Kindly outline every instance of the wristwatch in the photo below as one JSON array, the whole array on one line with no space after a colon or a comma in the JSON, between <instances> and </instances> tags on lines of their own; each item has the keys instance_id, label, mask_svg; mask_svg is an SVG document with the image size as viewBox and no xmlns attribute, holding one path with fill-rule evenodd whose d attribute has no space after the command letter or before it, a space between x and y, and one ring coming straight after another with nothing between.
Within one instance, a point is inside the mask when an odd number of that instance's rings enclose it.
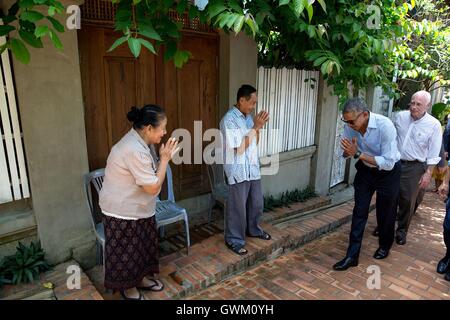
<instances>
[{"instance_id":1,"label":"wristwatch","mask_svg":"<svg viewBox=\"0 0 450 320\"><path fill-rule=\"evenodd\" d=\"M358 150L353 157L355 158L353 159L357 159L361 156L362 152Z\"/></svg>"}]
</instances>

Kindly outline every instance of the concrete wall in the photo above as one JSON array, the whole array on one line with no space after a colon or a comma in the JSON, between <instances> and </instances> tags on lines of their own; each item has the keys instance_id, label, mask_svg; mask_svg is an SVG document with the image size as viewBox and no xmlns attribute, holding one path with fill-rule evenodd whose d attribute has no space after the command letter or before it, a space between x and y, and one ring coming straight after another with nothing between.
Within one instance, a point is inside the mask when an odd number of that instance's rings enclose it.
<instances>
[{"instance_id":1,"label":"concrete wall","mask_svg":"<svg viewBox=\"0 0 450 320\"><path fill-rule=\"evenodd\" d=\"M57 51L46 38L44 42L45 49L31 49L31 63L26 66L13 58L14 74L24 137L24 142L30 179L34 212L38 226L38 235L50 263L61 262L73 256L85 257L84 253L95 255L93 234L82 184L82 175L88 171L88 164L78 51L77 32L69 30L59 35L64 47L64 51ZM63 5L74 4L74 1L63 1Z\"/></svg>"},{"instance_id":2,"label":"concrete wall","mask_svg":"<svg viewBox=\"0 0 450 320\"><path fill-rule=\"evenodd\" d=\"M333 156L336 131L336 121L338 114L338 97L333 95L332 87L329 87L321 76L319 83L318 103L316 117L316 123L315 144L317 148L316 152L312 158L311 169L311 179L310 184L315 188L316 192L322 195L328 194L331 180L331 175Z\"/></svg>"},{"instance_id":3,"label":"concrete wall","mask_svg":"<svg viewBox=\"0 0 450 320\"><path fill-rule=\"evenodd\" d=\"M316 146L314 146L304 148L290 151L279 154L278 164L279 166L278 172L274 175L263 175L261 180L262 182L263 191L264 195L272 195L277 196L286 191L291 191L297 189L304 189L310 184L311 164L311 159L316 150ZM262 172L267 165L261 165ZM260 160L263 163L267 163L264 158Z\"/></svg>"},{"instance_id":4,"label":"concrete wall","mask_svg":"<svg viewBox=\"0 0 450 320\"><path fill-rule=\"evenodd\" d=\"M256 87L257 67L257 46L255 40L241 32L236 36L233 34L228 35L222 32L220 33L220 61L219 65L220 79L219 102L219 120L228 109L232 105L236 103L236 95L237 91L242 84L249 84Z\"/></svg>"}]
</instances>

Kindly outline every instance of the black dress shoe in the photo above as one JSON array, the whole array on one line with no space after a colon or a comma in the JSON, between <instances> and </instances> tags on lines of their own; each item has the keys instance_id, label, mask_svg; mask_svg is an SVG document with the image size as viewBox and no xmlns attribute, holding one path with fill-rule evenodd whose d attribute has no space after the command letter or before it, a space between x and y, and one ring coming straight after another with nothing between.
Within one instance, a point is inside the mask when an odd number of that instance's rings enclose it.
<instances>
[{"instance_id":1,"label":"black dress shoe","mask_svg":"<svg viewBox=\"0 0 450 320\"><path fill-rule=\"evenodd\" d=\"M379 235L379 230L378 225L374 230L372 234L373 236L378 237Z\"/></svg>"},{"instance_id":2,"label":"black dress shoe","mask_svg":"<svg viewBox=\"0 0 450 320\"><path fill-rule=\"evenodd\" d=\"M449 271L445 274L444 278L445 280L450 282L450 271Z\"/></svg>"},{"instance_id":3,"label":"black dress shoe","mask_svg":"<svg viewBox=\"0 0 450 320\"><path fill-rule=\"evenodd\" d=\"M382 248L378 248L375 253L373 257L376 259L382 259L386 258L389 254L389 250L386 250Z\"/></svg>"},{"instance_id":4,"label":"black dress shoe","mask_svg":"<svg viewBox=\"0 0 450 320\"><path fill-rule=\"evenodd\" d=\"M440 260L437 266L437 272L440 274L444 274L449 271L450 271L450 257L444 257L444 258Z\"/></svg>"},{"instance_id":5,"label":"black dress shoe","mask_svg":"<svg viewBox=\"0 0 450 320\"><path fill-rule=\"evenodd\" d=\"M348 257L347 257L342 260L336 263L333 267L334 270L338 271L342 271L346 270L351 267L357 266L358 265L358 261L359 260Z\"/></svg>"},{"instance_id":6,"label":"black dress shoe","mask_svg":"<svg viewBox=\"0 0 450 320\"><path fill-rule=\"evenodd\" d=\"M406 244L406 236L396 236L396 240L395 238L397 244L402 245Z\"/></svg>"}]
</instances>

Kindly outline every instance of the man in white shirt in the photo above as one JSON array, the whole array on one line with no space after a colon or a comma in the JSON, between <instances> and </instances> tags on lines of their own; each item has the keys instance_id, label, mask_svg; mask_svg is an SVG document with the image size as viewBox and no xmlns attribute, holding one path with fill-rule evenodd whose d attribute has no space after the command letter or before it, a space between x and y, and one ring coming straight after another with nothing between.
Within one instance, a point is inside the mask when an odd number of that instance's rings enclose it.
<instances>
[{"instance_id":1,"label":"man in white shirt","mask_svg":"<svg viewBox=\"0 0 450 320\"><path fill-rule=\"evenodd\" d=\"M406 244L406 237L412 216L415 210L416 202L420 189L426 189L430 183L433 170L435 165L439 163L440 159L439 155L442 142L442 137L441 126L438 120L427 112L431 106L431 96L429 92L423 91L418 91L412 96L408 111L403 111L398 114L394 122L397 132L397 143L401 155L402 169L400 186L399 207L397 218L396 242L401 245Z\"/></svg>"}]
</instances>

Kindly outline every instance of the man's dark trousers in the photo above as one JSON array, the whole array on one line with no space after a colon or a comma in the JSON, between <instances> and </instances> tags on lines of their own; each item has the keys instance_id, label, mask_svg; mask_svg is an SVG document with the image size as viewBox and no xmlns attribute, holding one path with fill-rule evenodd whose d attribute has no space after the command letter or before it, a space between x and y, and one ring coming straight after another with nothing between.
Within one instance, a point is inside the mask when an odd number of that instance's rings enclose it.
<instances>
[{"instance_id":1,"label":"man's dark trousers","mask_svg":"<svg viewBox=\"0 0 450 320\"><path fill-rule=\"evenodd\" d=\"M358 259L361 247L365 226L367 222L370 204L373 194L377 191L376 202L376 214L379 231L379 247L389 251L393 243L395 227L396 213L400 184L401 165L399 160L392 170L388 171L367 167L360 159L355 166L357 170L354 182L355 196L355 205L353 211L352 222L347 257Z\"/></svg>"},{"instance_id":2,"label":"man's dark trousers","mask_svg":"<svg viewBox=\"0 0 450 320\"><path fill-rule=\"evenodd\" d=\"M443 228L444 241L446 246L446 257L449 258L450 258L450 192L447 200L446 207L446 214L444 219Z\"/></svg>"}]
</instances>

